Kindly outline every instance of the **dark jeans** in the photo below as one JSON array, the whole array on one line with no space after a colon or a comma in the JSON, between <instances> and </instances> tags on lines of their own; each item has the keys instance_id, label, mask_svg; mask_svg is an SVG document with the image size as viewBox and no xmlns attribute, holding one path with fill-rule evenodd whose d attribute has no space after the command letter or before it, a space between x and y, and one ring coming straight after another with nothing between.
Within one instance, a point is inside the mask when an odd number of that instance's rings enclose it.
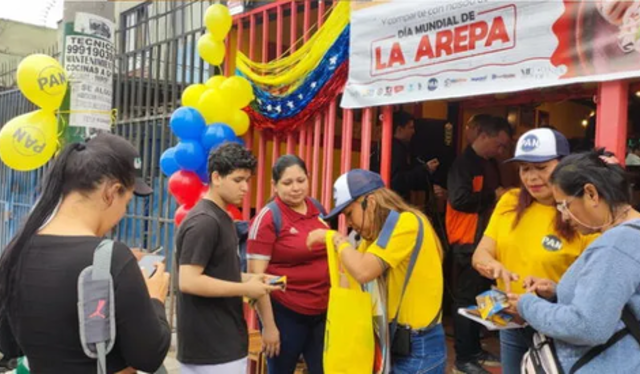
<instances>
[{"instance_id":1,"label":"dark jeans","mask_svg":"<svg viewBox=\"0 0 640 374\"><path fill-rule=\"evenodd\" d=\"M293 374L301 354L304 359L310 374L323 374L323 360L324 338L326 319L326 312L320 315L310 316L297 313L289 309L272 299L273 311L276 325L279 329L281 342L280 353L278 356L267 359L268 374Z\"/></svg>"},{"instance_id":2,"label":"dark jeans","mask_svg":"<svg viewBox=\"0 0 640 374\"><path fill-rule=\"evenodd\" d=\"M500 331L501 365L503 374L521 374L521 364L523 356L531 346L534 332L534 330L529 327L522 329L513 329Z\"/></svg>"},{"instance_id":3,"label":"dark jeans","mask_svg":"<svg viewBox=\"0 0 640 374\"><path fill-rule=\"evenodd\" d=\"M418 333L412 331L411 342L411 355L407 357L392 357L392 363L391 374L444 374L446 366L446 347L444 331L442 325L438 325L426 331Z\"/></svg>"},{"instance_id":4,"label":"dark jeans","mask_svg":"<svg viewBox=\"0 0 640 374\"><path fill-rule=\"evenodd\" d=\"M480 330L481 325L458 314L457 309L464 308L476 304L476 296L490 288L492 282L488 279L483 277L472 267L471 262L472 255L469 246L453 246L454 260L454 264L457 268L457 279L454 291L455 300L453 313L455 340L454 346L456 355L456 361L462 363L472 361L481 353Z\"/></svg>"}]
</instances>

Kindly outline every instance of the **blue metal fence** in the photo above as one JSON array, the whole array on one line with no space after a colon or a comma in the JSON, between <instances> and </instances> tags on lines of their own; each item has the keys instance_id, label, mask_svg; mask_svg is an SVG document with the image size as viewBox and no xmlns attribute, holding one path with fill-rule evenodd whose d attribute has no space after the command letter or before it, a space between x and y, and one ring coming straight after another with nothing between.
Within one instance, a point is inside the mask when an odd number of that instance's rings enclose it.
<instances>
[{"instance_id":1,"label":"blue metal fence","mask_svg":"<svg viewBox=\"0 0 640 374\"><path fill-rule=\"evenodd\" d=\"M204 2L193 0L174 2L146 2L129 10L118 16L120 28L117 32L113 107L119 111L113 131L131 141L140 151L143 162L143 174L147 181L154 189L154 194L146 199L133 199L129 206L125 217L113 232L114 237L132 247L137 246L153 249L163 246L168 256L172 253L174 228L173 216L177 206L167 190L167 179L159 169L160 156L164 150L175 144L176 140L169 128L170 114L179 106L180 94L187 84L194 82L203 82L216 72L215 68L203 62L194 47L198 36L204 31L202 16L210 1ZM2 220L0 227L0 248L4 248L28 213L37 196L37 186L45 170L24 173L10 170L0 163L0 216ZM0 67L0 127L14 117L37 109L28 102L14 86L15 65ZM42 52L57 56L57 49Z\"/></svg>"},{"instance_id":2,"label":"blue metal fence","mask_svg":"<svg viewBox=\"0 0 640 374\"><path fill-rule=\"evenodd\" d=\"M129 206L126 215L120 224L114 231L113 236L131 246L153 249L163 246L169 254L173 246L173 235L174 231L173 214L176 208L176 204L166 190L166 179L159 171L158 162L160 155L173 141L166 125L166 119L157 120L131 121L119 121L116 127L116 133L128 139L138 146L144 161L144 175L154 189L154 195L145 199L134 199ZM39 184L43 177L46 167L33 172L20 172L12 170L0 162L0 216L2 220L0 227L0 248L4 248L18 229L35 203ZM0 92L0 124L4 125L14 117L36 109L33 105L29 103L17 89Z\"/></svg>"},{"instance_id":3,"label":"blue metal fence","mask_svg":"<svg viewBox=\"0 0 640 374\"><path fill-rule=\"evenodd\" d=\"M18 228L35 202L36 196L36 187L42 174L42 170L25 173L13 171L0 162L0 215L2 218L2 223L0 226L0 248L4 248ZM16 89L0 92L0 124L6 124L10 119L36 109L34 106L26 100L18 90Z\"/></svg>"}]
</instances>

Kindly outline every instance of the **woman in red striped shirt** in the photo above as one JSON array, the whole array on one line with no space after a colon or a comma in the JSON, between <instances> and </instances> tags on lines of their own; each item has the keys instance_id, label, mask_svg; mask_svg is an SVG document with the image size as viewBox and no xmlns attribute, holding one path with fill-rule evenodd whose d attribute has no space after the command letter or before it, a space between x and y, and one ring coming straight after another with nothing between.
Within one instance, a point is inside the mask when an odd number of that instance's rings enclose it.
<instances>
[{"instance_id":1,"label":"woman in red striped shirt","mask_svg":"<svg viewBox=\"0 0 640 374\"><path fill-rule=\"evenodd\" d=\"M326 250L324 244L310 252L305 244L309 233L320 228L326 229L327 225L319 218L322 208L318 202L309 197L309 180L305 162L295 155L284 155L277 160L272 171L272 181L275 192L274 200L261 210L252 223L247 244L249 271L287 277L286 291L264 296L256 304L262 324L263 348L267 356L269 374L293 374L300 356L304 357L310 374L323 374L322 362L325 325L329 286Z\"/></svg>"}]
</instances>

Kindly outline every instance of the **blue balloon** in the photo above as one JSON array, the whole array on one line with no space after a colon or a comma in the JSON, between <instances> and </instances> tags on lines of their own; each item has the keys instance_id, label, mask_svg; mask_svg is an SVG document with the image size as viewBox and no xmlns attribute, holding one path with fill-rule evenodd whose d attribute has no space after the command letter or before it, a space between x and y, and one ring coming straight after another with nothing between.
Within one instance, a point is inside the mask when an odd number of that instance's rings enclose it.
<instances>
[{"instance_id":1,"label":"blue balloon","mask_svg":"<svg viewBox=\"0 0 640 374\"><path fill-rule=\"evenodd\" d=\"M205 163L206 157L205 151L199 142L191 140L183 140L176 146L175 157L176 162L183 170L190 171L196 171Z\"/></svg>"},{"instance_id":2,"label":"blue balloon","mask_svg":"<svg viewBox=\"0 0 640 374\"><path fill-rule=\"evenodd\" d=\"M244 140L240 137L235 136L237 137L232 141L236 143L237 143L246 148L246 144Z\"/></svg>"},{"instance_id":3,"label":"blue balloon","mask_svg":"<svg viewBox=\"0 0 640 374\"><path fill-rule=\"evenodd\" d=\"M228 141L233 141L236 137L234 131L228 125L220 123L214 123L216 124L209 125L202 134L201 143L205 150L209 151Z\"/></svg>"},{"instance_id":4,"label":"blue balloon","mask_svg":"<svg viewBox=\"0 0 640 374\"><path fill-rule=\"evenodd\" d=\"M174 111L170 120L170 126L174 134L182 140L199 140L206 126L205 118L195 109L190 107L181 107Z\"/></svg>"},{"instance_id":5,"label":"blue balloon","mask_svg":"<svg viewBox=\"0 0 640 374\"><path fill-rule=\"evenodd\" d=\"M180 170L180 167L176 161L175 157L176 147L171 147L164 152L161 156L160 161L160 167L163 173L168 177Z\"/></svg>"},{"instance_id":6,"label":"blue balloon","mask_svg":"<svg viewBox=\"0 0 640 374\"><path fill-rule=\"evenodd\" d=\"M207 184L207 186L210 182L210 177L208 173L208 166L206 161L198 170L196 173L202 182L203 184Z\"/></svg>"}]
</instances>

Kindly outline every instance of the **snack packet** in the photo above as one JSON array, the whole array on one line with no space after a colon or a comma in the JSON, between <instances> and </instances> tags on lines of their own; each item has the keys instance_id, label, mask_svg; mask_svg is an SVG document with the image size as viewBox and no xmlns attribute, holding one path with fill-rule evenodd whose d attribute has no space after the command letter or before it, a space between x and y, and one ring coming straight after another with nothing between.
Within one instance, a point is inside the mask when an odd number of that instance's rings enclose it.
<instances>
[{"instance_id":1,"label":"snack packet","mask_svg":"<svg viewBox=\"0 0 640 374\"><path fill-rule=\"evenodd\" d=\"M498 314L509 306L507 296L505 293L494 288L488 291L486 291L477 296L476 299L481 318L488 320L492 317Z\"/></svg>"}]
</instances>

